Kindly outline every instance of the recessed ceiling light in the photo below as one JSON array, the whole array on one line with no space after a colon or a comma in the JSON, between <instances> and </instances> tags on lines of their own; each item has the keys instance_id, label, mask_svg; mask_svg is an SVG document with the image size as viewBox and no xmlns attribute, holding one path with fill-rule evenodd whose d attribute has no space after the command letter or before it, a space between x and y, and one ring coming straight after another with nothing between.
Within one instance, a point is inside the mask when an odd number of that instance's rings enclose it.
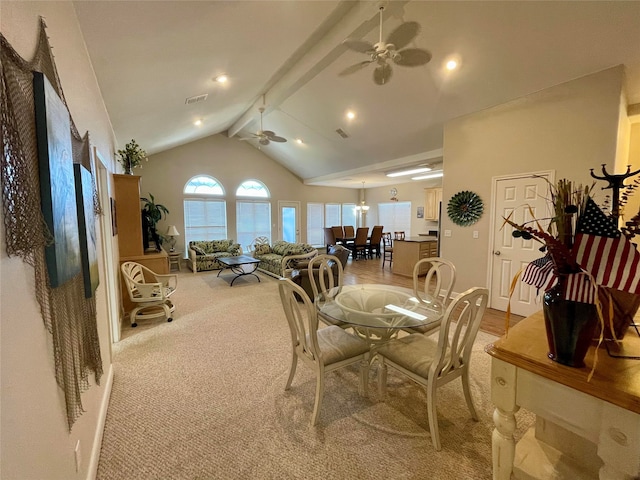
<instances>
[{"instance_id":1,"label":"recessed ceiling light","mask_svg":"<svg viewBox=\"0 0 640 480\"><path fill-rule=\"evenodd\" d=\"M435 178L441 177L443 176L443 172L439 172L431 174L422 176L415 177L412 177L411 180L421 180Z\"/></svg>"},{"instance_id":2,"label":"recessed ceiling light","mask_svg":"<svg viewBox=\"0 0 640 480\"><path fill-rule=\"evenodd\" d=\"M431 171L432 169L428 167L419 167L417 168L413 168L394 172L385 174L388 177L396 177L415 174L420 173Z\"/></svg>"},{"instance_id":3,"label":"recessed ceiling light","mask_svg":"<svg viewBox=\"0 0 640 480\"><path fill-rule=\"evenodd\" d=\"M227 82L228 81L228 77L226 74L222 74L215 77L215 81L222 84Z\"/></svg>"},{"instance_id":4,"label":"recessed ceiling light","mask_svg":"<svg viewBox=\"0 0 640 480\"><path fill-rule=\"evenodd\" d=\"M302 139L301 138L297 138L296 140L295 138L295 142L298 144L302 144L304 143Z\"/></svg>"},{"instance_id":5,"label":"recessed ceiling light","mask_svg":"<svg viewBox=\"0 0 640 480\"><path fill-rule=\"evenodd\" d=\"M456 69L458 65L457 61L452 59L452 60L447 61L446 66L446 67L448 70L452 70Z\"/></svg>"},{"instance_id":6,"label":"recessed ceiling light","mask_svg":"<svg viewBox=\"0 0 640 480\"><path fill-rule=\"evenodd\" d=\"M194 121L194 125L199 126L201 126L203 122L202 121L201 119L198 119Z\"/></svg>"},{"instance_id":7,"label":"recessed ceiling light","mask_svg":"<svg viewBox=\"0 0 640 480\"><path fill-rule=\"evenodd\" d=\"M351 111L347 111L346 116L349 120L353 120L356 116L355 112Z\"/></svg>"}]
</instances>

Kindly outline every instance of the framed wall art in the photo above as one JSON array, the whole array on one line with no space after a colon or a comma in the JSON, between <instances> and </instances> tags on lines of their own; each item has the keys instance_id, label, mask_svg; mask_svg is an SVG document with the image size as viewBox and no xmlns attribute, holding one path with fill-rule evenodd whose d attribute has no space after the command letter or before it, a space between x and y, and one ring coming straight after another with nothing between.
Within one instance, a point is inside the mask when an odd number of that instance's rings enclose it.
<instances>
[{"instance_id":1,"label":"framed wall art","mask_svg":"<svg viewBox=\"0 0 640 480\"><path fill-rule=\"evenodd\" d=\"M76 202L78 217L80 248L84 281L85 295L86 299L92 297L99 283L99 277L97 253L97 242L95 224L95 215L93 201L93 183L91 174L85 167L79 164L74 164L74 168L76 191Z\"/></svg>"},{"instance_id":2,"label":"framed wall art","mask_svg":"<svg viewBox=\"0 0 640 480\"><path fill-rule=\"evenodd\" d=\"M42 211L46 224L54 238L53 244L47 246L45 252L47 268L51 287L55 288L65 283L81 271L81 261L72 151L70 121L68 110L46 77L41 72L33 72L33 78L37 144Z\"/></svg>"}]
</instances>

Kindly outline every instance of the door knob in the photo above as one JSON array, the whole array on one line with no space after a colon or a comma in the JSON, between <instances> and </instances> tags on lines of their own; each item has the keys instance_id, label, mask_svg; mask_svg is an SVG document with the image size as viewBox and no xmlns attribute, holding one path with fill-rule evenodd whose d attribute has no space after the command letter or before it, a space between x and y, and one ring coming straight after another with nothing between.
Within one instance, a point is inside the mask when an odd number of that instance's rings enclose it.
<instances>
[{"instance_id":1,"label":"door knob","mask_svg":"<svg viewBox=\"0 0 640 480\"><path fill-rule=\"evenodd\" d=\"M494 255L498 256L502 254L501 253L500 251L494 251Z\"/></svg>"}]
</instances>

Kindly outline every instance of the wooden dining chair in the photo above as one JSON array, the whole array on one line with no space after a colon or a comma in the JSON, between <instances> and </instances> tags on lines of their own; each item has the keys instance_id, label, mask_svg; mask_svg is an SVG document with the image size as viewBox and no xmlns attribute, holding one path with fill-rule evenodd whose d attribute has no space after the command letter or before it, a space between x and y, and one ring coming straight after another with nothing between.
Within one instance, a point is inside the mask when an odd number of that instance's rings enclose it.
<instances>
[{"instance_id":1,"label":"wooden dining chair","mask_svg":"<svg viewBox=\"0 0 640 480\"><path fill-rule=\"evenodd\" d=\"M474 287L460 294L449 304L442 321L437 341L433 338L417 333L398 338L380 346L376 350L380 364L378 378L380 396L386 393L387 366L394 368L427 389L427 408L429 425L432 442L436 450L441 450L436 407L436 389L460 377L465 399L473 420L478 420L469 385L469 367L473 345L488 302L488 288Z\"/></svg>"},{"instance_id":2,"label":"wooden dining chair","mask_svg":"<svg viewBox=\"0 0 640 480\"><path fill-rule=\"evenodd\" d=\"M393 255L393 249L391 233L389 232L382 232L383 253L382 251L383 258L382 267L384 269L385 262L388 260L390 268L392 263Z\"/></svg>"},{"instance_id":3,"label":"wooden dining chair","mask_svg":"<svg viewBox=\"0 0 640 480\"><path fill-rule=\"evenodd\" d=\"M344 244L343 238L344 240L345 236L342 226L332 226L331 229L333 233L336 243L343 244Z\"/></svg>"},{"instance_id":4,"label":"wooden dining chair","mask_svg":"<svg viewBox=\"0 0 640 480\"><path fill-rule=\"evenodd\" d=\"M344 235L345 237L350 238L354 238L355 236L355 231L354 226L350 225L345 225L344 227L343 225Z\"/></svg>"},{"instance_id":5,"label":"wooden dining chair","mask_svg":"<svg viewBox=\"0 0 640 480\"><path fill-rule=\"evenodd\" d=\"M384 226L378 225L373 227L372 232L367 244L367 254L369 258L374 258L374 254L379 259L381 255L380 246L382 238L382 233Z\"/></svg>"},{"instance_id":6,"label":"wooden dining chair","mask_svg":"<svg viewBox=\"0 0 640 480\"><path fill-rule=\"evenodd\" d=\"M346 245L351 251L353 260L357 260L360 258L366 259L367 249L368 235L369 227L359 227L356 231L355 241L351 244Z\"/></svg>"},{"instance_id":7,"label":"wooden dining chair","mask_svg":"<svg viewBox=\"0 0 640 480\"><path fill-rule=\"evenodd\" d=\"M336 245L336 238L333 231L331 227L327 227L325 228L324 229L324 240L325 238L326 251L328 252L330 247Z\"/></svg>"},{"instance_id":8,"label":"wooden dining chair","mask_svg":"<svg viewBox=\"0 0 640 480\"><path fill-rule=\"evenodd\" d=\"M354 364L360 364L360 392L363 396L367 396L367 386L370 346L366 341L348 332L337 326L328 326L324 328L318 329L318 319L316 307L304 290L289 279L281 278L279 282L279 291L281 300L290 331L291 339L292 358L289 376L284 390L290 390L299 359L315 373L316 378L315 401L310 425L316 425L320 412L324 393L325 375L334 370ZM302 305L298 302L296 295L302 299Z\"/></svg>"}]
</instances>

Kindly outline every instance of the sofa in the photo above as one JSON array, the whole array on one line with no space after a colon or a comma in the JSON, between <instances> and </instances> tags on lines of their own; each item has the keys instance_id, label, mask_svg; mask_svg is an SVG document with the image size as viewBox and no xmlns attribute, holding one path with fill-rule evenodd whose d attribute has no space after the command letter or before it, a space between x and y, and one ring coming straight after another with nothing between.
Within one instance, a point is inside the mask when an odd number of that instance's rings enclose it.
<instances>
[{"instance_id":1,"label":"sofa","mask_svg":"<svg viewBox=\"0 0 640 480\"><path fill-rule=\"evenodd\" d=\"M194 273L201 271L214 270L223 268L225 267L216 260L219 258L243 255L242 247L232 239L226 239L223 240L189 241L188 250L189 255L188 260Z\"/></svg>"},{"instance_id":2,"label":"sofa","mask_svg":"<svg viewBox=\"0 0 640 480\"><path fill-rule=\"evenodd\" d=\"M291 272L302 265L306 266L309 259L316 256L319 252L312 245L305 243L292 243L281 240L275 241L271 246L267 242L256 240L253 246L253 257L261 261L258 265L258 270L275 277L289 277Z\"/></svg>"}]
</instances>

